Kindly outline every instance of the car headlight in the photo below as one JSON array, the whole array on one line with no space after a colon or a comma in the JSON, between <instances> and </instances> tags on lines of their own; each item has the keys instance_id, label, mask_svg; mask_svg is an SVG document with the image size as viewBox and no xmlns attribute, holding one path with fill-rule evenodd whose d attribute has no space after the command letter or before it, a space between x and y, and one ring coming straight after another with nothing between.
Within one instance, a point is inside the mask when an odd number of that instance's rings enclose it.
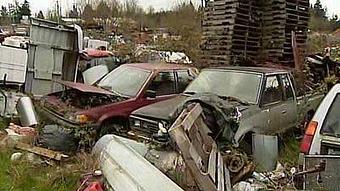
<instances>
[{"instance_id":1,"label":"car headlight","mask_svg":"<svg viewBox=\"0 0 340 191\"><path fill-rule=\"evenodd\" d=\"M72 115L68 117L69 119L70 120L80 124L84 124L90 122L90 118L86 115L80 114L82 115L78 115L72 116Z\"/></svg>"},{"instance_id":2,"label":"car headlight","mask_svg":"<svg viewBox=\"0 0 340 191\"><path fill-rule=\"evenodd\" d=\"M158 122L159 131L164 134L168 133L168 130L166 129L164 124L160 122L159 124Z\"/></svg>"},{"instance_id":3,"label":"car headlight","mask_svg":"<svg viewBox=\"0 0 340 191\"><path fill-rule=\"evenodd\" d=\"M134 120L133 126L138 127L142 126L141 125L141 121L139 120Z\"/></svg>"},{"instance_id":4,"label":"car headlight","mask_svg":"<svg viewBox=\"0 0 340 191\"><path fill-rule=\"evenodd\" d=\"M76 118L76 122L81 124L88 123L90 121L88 116L86 115L77 115Z\"/></svg>"}]
</instances>

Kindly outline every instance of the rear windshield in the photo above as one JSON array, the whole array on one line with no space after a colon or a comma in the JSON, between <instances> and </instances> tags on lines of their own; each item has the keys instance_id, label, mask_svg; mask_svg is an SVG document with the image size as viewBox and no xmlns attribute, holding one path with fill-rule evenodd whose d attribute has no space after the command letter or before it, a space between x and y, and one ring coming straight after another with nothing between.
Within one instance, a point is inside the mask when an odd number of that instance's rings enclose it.
<instances>
[{"instance_id":1,"label":"rear windshield","mask_svg":"<svg viewBox=\"0 0 340 191\"><path fill-rule=\"evenodd\" d=\"M340 136L340 94L337 94L337 95L328 112L323 124L321 132L322 134L326 134L332 136Z\"/></svg>"}]
</instances>

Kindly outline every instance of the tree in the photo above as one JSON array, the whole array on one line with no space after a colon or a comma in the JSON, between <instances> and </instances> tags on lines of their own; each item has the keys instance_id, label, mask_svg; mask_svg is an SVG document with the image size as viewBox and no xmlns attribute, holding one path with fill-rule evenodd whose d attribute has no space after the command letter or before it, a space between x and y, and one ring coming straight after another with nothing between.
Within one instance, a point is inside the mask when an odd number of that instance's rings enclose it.
<instances>
[{"instance_id":1,"label":"tree","mask_svg":"<svg viewBox=\"0 0 340 191\"><path fill-rule=\"evenodd\" d=\"M82 16L83 19L87 22L93 21L93 16L94 18L95 13L92 7L92 5L88 4L84 7L84 8Z\"/></svg>"},{"instance_id":2,"label":"tree","mask_svg":"<svg viewBox=\"0 0 340 191\"><path fill-rule=\"evenodd\" d=\"M3 6L1 8L1 16L4 17L9 16L9 11L8 13L7 7Z\"/></svg>"},{"instance_id":3,"label":"tree","mask_svg":"<svg viewBox=\"0 0 340 191\"><path fill-rule=\"evenodd\" d=\"M21 17L24 15L31 16L31 12L29 2L26 0L25 0L23 4L21 5L20 9L20 13Z\"/></svg>"},{"instance_id":4,"label":"tree","mask_svg":"<svg viewBox=\"0 0 340 191\"><path fill-rule=\"evenodd\" d=\"M120 3L116 0L112 0L110 5L111 7L112 17L119 17L121 15L122 11L122 7Z\"/></svg>"},{"instance_id":5,"label":"tree","mask_svg":"<svg viewBox=\"0 0 340 191\"><path fill-rule=\"evenodd\" d=\"M325 8L324 9L320 1L321 0L316 0L316 3L315 3L313 8L314 14L316 17L322 18L326 18L326 12L327 12Z\"/></svg>"},{"instance_id":6,"label":"tree","mask_svg":"<svg viewBox=\"0 0 340 191\"><path fill-rule=\"evenodd\" d=\"M339 20L338 15L334 14L336 15L333 15L331 19L329 20L332 30L333 31L338 30L336 29L340 28L340 18Z\"/></svg>"},{"instance_id":7,"label":"tree","mask_svg":"<svg viewBox=\"0 0 340 191\"><path fill-rule=\"evenodd\" d=\"M43 12L40 10L37 16L37 18L44 19L45 19Z\"/></svg>"},{"instance_id":8,"label":"tree","mask_svg":"<svg viewBox=\"0 0 340 191\"><path fill-rule=\"evenodd\" d=\"M71 18L79 18L79 13L76 5L73 5L73 7L71 11L70 9L69 16Z\"/></svg>"},{"instance_id":9,"label":"tree","mask_svg":"<svg viewBox=\"0 0 340 191\"><path fill-rule=\"evenodd\" d=\"M105 1L101 0L97 7L96 11L96 15L98 18L105 19L109 18L111 15L111 10L107 3Z\"/></svg>"}]
</instances>

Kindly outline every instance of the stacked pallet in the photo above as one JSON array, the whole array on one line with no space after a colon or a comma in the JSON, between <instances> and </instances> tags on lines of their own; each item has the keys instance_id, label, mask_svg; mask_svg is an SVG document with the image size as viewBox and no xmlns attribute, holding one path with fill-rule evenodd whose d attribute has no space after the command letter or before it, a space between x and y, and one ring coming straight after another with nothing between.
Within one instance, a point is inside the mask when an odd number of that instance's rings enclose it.
<instances>
[{"instance_id":1,"label":"stacked pallet","mask_svg":"<svg viewBox=\"0 0 340 191\"><path fill-rule=\"evenodd\" d=\"M202 24L204 34L202 46L203 54L203 62L210 64L219 64L230 65L240 60L249 60L278 62L290 66L295 63L292 50L292 31L295 31L298 47L303 48L307 37L306 33L308 24L308 16L309 0L216 0L213 1L208 1L204 10L204 18Z\"/></svg>"},{"instance_id":2,"label":"stacked pallet","mask_svg":"<svg viewBox=\"0 0 340 191\"><path fill-rule=\"evenodd\" d=\"M230 56L232 45L232 38L234 30L235 22L235 17L237 13L236 8L238 4L238 0L217 0L215 1L208 1L205 8L204 15L204 19L202 24L203 32L203 42L204 42L202 47L203 53L202 59L209 64L230 64Z\"/></svg>"}]
</instances>

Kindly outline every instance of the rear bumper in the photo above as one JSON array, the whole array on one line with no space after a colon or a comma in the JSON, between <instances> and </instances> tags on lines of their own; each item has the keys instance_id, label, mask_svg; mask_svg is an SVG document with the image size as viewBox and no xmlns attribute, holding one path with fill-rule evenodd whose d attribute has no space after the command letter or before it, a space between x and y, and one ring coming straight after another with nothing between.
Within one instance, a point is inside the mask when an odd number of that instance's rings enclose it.
<instances>
[{"instance_id":1,"label":"rear bumper","mask_svg":"<svg viewBox=\"0 0 340 191\"><path fill-rule=\"evenodd\" d=\"M61 126L72 129L83 128L99 129L100 125L100 124L93 123L91 124L83 124L85 125L75 123L51 111L44 107L39 107L37 109L42 118L48 121L48 122L52 122Z\"/></svg>"}]
</instances>

